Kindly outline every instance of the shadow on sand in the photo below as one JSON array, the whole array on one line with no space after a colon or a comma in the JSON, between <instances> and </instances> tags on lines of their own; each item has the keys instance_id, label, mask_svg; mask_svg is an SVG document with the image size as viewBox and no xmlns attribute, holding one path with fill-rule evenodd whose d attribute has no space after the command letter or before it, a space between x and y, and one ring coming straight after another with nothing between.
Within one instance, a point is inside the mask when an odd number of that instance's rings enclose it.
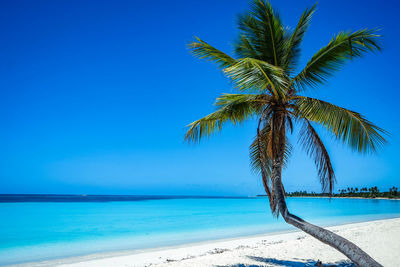
<instances>
[{"instance_id":1,"label":"shadow on sand","mask_svg":"<svg viewBox=\"0 0 400 267\"><path fill-rule=\"evenodd\" d=\"M267 266L280 267L286 266L291 267L307 267L316 266L317 262L318 261L312 260L298 259L298 261L294 260L281 260L270 258L256 257L252 256L248 256L249 259L259 262L261 264L238 264L222 266L217 266L220 267L263 267ZM357 265L355 265L349 261L338 261L340 262L322 264L325 267L354 267Z\"/></svg>"}]
</instances>

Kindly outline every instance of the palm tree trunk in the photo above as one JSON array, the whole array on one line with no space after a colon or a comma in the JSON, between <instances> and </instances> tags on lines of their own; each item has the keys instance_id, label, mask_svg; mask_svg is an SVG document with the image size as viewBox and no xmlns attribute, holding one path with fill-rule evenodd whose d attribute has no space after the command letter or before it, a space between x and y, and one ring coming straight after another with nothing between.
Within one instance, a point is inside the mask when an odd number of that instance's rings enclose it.
<instances>
[{"instance_id":1,"label":"palm tree trunk","mask_svg":"<svg viewBox=\"0 0 400 267\"><path fill-rule=\"evenodd\" d=\"M363 267L369 267L382 266L356 245L344 238L332 232L307 222L289 212L286 204L284 191L281 179L282 161L281 159L275 159L273 163L272 170L273 185L275 193L275 199L280 213L286 222L309 234L324 243L334 248L342 253L358 266Z\"/></svg>"}]
</instances>

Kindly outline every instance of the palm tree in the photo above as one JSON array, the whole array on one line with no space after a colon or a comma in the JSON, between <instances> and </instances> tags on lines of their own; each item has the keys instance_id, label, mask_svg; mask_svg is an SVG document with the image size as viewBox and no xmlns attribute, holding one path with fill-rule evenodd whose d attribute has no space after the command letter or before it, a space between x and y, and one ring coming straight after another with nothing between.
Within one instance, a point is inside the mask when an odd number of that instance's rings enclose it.
<instances>
[{"instance_id":1,"label":"palm tree","mask_svg":"<svg viewBox=\"0 0 400 267\"><path fill-rule=\"evenodd\" d=\"M348 145L356 151L363 153L376 151L386 141L381 135L385 132L357 112L314 98L308 97L303 94L308 88L322 85L349 60L360 57L366 53L381 50L376 40L380 37L375 30L364 29L353 32L341 32L336 35L310 59L304 68L296 74L300 53L300 45L306 32L316 5L304 11L296 27L292 29L284 27L278 15L266 0L255 0L249 12L240 16L238 21L239 37L234 44L235 58L217 49L206 42L198 38L188 46L195 56L216 63L233 83L238 92L234 94L222 94L216 101L216 111L188 125L188 130L184 138L189 142L196 142L220 130L228 122L237 125L249 119L257 119L258 125L255 138L250 146L251 167L260 174L269 202L272 213L277 216L281 215L286 222L300 229L341 252L359 266L382 266L353 243L329 231L309 223L289 212L285 200L285 193L280 174L289 157L291 146L287 138L288 134L293 132L293 127L300 125L302 129L299 135L299 140L307 153L315 162L323 190L332 193L335 180L334 170L327 150L314 125L319 124L331 133L337 139Z\"/></svg>"},{"instance_id":2,"label":"palm tree","mask_svg":"<svg viewBox=\"0 0 400 267\"><path fill-rule=\"evenodd\" d=\"M394 196L397 196L398 189L396 188L398 187L393 186L392 189Z\"/></svg>"}]
</instances>

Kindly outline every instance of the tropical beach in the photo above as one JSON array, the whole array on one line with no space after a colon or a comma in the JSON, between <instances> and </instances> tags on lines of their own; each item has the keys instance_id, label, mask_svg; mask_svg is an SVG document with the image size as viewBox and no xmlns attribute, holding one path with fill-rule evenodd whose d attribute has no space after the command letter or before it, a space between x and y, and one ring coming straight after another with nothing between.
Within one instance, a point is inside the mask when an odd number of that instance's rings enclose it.
<instances>
[{"instance_id":1,"label":"tropical beach","mask_svg":"<svg viewBox=\"0 0 400 267\"><path fill-rule=\"evenodd\" d=\"M328 266L354 266L348 259L328 246L321 244L303 233L297 232L263 235L194 244L190 244L174 247L141 251L127 251L89 255L80 257L68 258L24 264L12 265L21 267L28 266L49 266L76 267L91 266L95 267L116 266L314 266L319 260ZM379 260L385 266L396 266L400 264L397 253L400 248L399 243L396 238L400 233L400 218L342 225L341 226L329 227L329 229L359 244L363 244L363 248Z\"/></svg>"},{"instance_id":2,"label":"tropical beach","mask_svg":"<svg viewBox=\"0 0 400 267\"><path fill-rule=\"evenodd\" d=\"M303 233L297 232L281 234L260 236L181 247L156 251L116 256L97 255L101 259L71 259L64 262L52 262L57 266L73 267L90 266L204 266L314 266L319 260L328 266L353 266L349 260L329 247L318 242ZM400 262L397 254L400 248L399 243L396 239L400 234L400 219L390 219L388 220L376 221L332 227L328 228L356 243L363 244L362 248L375 257L384 266L398 266Z\"/></svg>"},{"instance_id":3,"label":"tropical beach","mask_svg":"<svg viewBox=\"0 0 400 267\"><path fill-rule=\"evenodd\" d=\"M342 0L321 3L285 0L213 1L98 1L94 0L44 1L4 0L0 9L0 35L5 39L0 44L0 128L0 266L71 266L215 266L235 267L282 266L348 266L367 267L400 266L400 205L398 152L400 148L400 126L398 112L397 63L400 59L396 44L400 41L397 4Z\"/></svg>"}]
</instances>

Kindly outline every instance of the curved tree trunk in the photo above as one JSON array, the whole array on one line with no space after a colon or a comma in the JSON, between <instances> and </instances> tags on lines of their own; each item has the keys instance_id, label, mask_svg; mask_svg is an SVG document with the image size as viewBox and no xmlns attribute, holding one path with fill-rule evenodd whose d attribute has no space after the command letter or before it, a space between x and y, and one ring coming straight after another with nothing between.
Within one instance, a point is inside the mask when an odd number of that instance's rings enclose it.
<instances>
[{"instance_id":1,"label":"curved tree trunk","mask_svg":"<svg viewBox=\"0 0 400 267\"><path fill-rule=\"evenodd\" d=\"M356 245L344 238L332 232L312 224L311 224L292 214L288 211L285 199L285 194L281 180L282 160L278 159L273 161L272 171L273 185L275 193L275 200L280 213L286 222L309 234L324 243L336 249L345 255L358 266L365 267L369 267L382 266Z\"/></svg>"}]
</instances>

